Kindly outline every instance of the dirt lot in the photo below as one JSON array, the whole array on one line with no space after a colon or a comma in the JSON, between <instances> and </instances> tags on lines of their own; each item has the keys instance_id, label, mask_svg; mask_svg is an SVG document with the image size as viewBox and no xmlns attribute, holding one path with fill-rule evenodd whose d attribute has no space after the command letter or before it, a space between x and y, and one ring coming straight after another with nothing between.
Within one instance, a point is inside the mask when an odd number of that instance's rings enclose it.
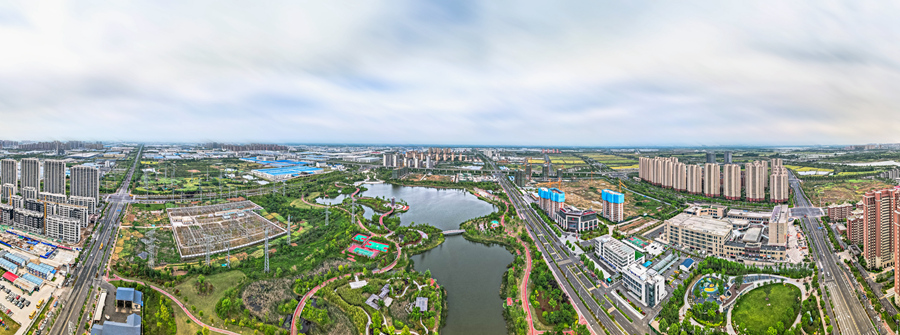
<instances>
[{"instance_id":1,"label":"dirt lot","mask_svg":"<svg viewBox=\"0 0 900 335\"><path fill-rule=\"evenodd\" d=\"M256 317L263 318L268 314L270 317L278 315L276 309L279 302L295 296L291 291L291 279L274 279L274 280L255 282L248 285L242 294L242 298L248 310Z\"/></svg>"},{"instance_id":2,"label":"dirt lot","mask_svg":"<svg viewBox=\"0 0 900 335\"><path fill-rule=\"evenodd\" d=\"M604 180L599 179L597 180L588 180L568 182L563 182L561 188L566 194L566 203L582 209L594 208L596 210L600 210L602 201L602 197L601 193L603 189L608 189L615 190L615 186ZM625 191L625 217L631 217L646 212L649 214L656 213L656 208L663 204L641 197L641 202L644 206L637 206L638 201L634 199L634 194ZM556 187L557 183L545 183L537 185L540 187Z\"/></svg>"},{"instance_id":3,"label":"dirt lot","mask_svg":"<svg viewBox=\"0 0 900 335\"><path fill-rule=\"evenodd\" d=\"M420 180L435 181L448 182L452 181L452 177L443 175L433 175L415 174L411 174L403 179L407 180L422 181Z\"/></svg>"},{"instance_id":4,"label":"dirt lot","mask_svg":"<svg viewBox=\"0 0 900 335\"><path fill-rule=\"evenodd\" d=\"M849 180L827 181L803 181L802 186L803 190L810 198L814 206L827 206L827 204L840 204L845 202L856 203L862 199L862 195L869 191L893 187L894 185L888 184L877 180L847 179Z\"/></svg>"}]
</instances>

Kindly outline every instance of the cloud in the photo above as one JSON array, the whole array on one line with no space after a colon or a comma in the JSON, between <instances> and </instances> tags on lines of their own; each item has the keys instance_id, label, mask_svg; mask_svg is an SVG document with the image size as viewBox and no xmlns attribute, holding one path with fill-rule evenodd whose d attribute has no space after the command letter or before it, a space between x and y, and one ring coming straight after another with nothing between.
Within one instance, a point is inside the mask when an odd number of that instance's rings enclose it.
<instances>
[{"instance_id":1,"label":"cloud","mask_svg":"<svg viewBox=\"0 0 900 335\"><path fill-rule=\"evenodd\" d=\"M384 143L625 146L634 145L822 144L896 142L900 121L895 85L898 81L897 6L889 3L819 2L726 3L707 1L659 2L518 1L291 1L248 4L235 1L170 2L142 1L119 3L44 1L0 5L0 37L5 49L0 55L0 137L12 139L83 139L87 140Z\"/></svg>"}]
</instances>

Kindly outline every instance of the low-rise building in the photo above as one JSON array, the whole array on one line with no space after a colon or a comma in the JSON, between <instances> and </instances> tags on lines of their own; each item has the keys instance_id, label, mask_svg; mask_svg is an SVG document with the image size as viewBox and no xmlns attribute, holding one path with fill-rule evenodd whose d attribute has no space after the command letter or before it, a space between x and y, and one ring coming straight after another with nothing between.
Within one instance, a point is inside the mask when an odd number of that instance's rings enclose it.
<instances>
[{"instance_id":1,"label":"low-rise building","mask_svg":"<svg viewBox=\"0 0 900 335\"><path fill-rule=\"evenodd\" d=\"M827 214L829 218L833 221L843 220L850 216L851 212L854 210L854 206L848 203L841 204L833 204L826 207Z\"/></svg>"},{"instance_id":2,"label":"low-rise building","mask_svg":"<svg viewBox=\"0 0 900 335\"><path fill-rule=\"evenodd\" d=\"M731 236L731 224L721 220L704 217L700 217L682 213L666 221L665 226L666 238L669 243L675 244L701 251L717 256L725 255L724 244Z\"/></svg>"},{"instance_id":3,"label":"low-rise building","mask_svg":"<svg viewBox=\"0 0 900 335\"><path fill-rule=\"evenodd\" d=\"M635 263L628 266L622 272L623 283L630 293L634 294L643 304L649 307L656 306L666 296L665 283L664 277L652 270Z\"/></svg>"},{"instance_id":4,"label":"low-rise building","mask_svg":"<svg viewBox=\"0 0 900 335\"><path fill-rule=\"evenodd\" d=\"M725 217L726 209L727 207L722 206L706 205L695 205L687 208L682 212L697 216L709 216L713 218L718 219Z\"/></svg>"},{"instance_id":5,"label":"low-rise building","mask_svg":"<svg viewBox=\"0 0 900 335\"><path fill-rule=\"evenodd\" d=\"M557 222L562 229L571 232L579 232L593 230L598 228L599 222L596 211L590 210L580 210L570 207L563 207L557 212L556 219Z\"/></svg>"},{"instance_id":6,"label":"low-rise building","mask_svg":"<svg viewBox=\"0 0 900 335\"><path fill-rule=\"evenodd\" d=\"M643 262L644 255L621 241L615 239L608 235L604 235L594 239L595 253L602 261L604 261L616 270L620 271L630 264Z\"/></svg>"}]
</instances>

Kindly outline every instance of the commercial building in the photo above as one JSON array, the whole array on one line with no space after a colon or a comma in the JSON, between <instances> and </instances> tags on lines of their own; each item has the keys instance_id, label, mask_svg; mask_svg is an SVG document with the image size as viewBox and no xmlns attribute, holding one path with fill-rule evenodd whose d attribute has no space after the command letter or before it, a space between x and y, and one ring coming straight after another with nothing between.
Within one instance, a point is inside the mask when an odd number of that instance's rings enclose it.
<instances>
[{"instance_id":1,"label":"commercial building","mask_svg":"<svg viewBox=\"0 0 900 335\"><path fill-rule=\"evenodd\" d=\"M43 191L48 193L57 194L66 194L66 178L65 174L66 166L65 162L60 160L44 160L44 186Z\"/></svg>"},{"instance_id":2,"label":"commercial building","mask_svg":"<svg viewBox=\"0 0 900 335\"><path fill-rule=\"evenodd\" d=\"M620 222L624 220L624 203L625 199L624 194L610 190L604 189L601 194L602 200L602 213L603 217L613 222Z\"/></svg>"},{"instance_id":3,"label":"commercial building","mask_svg":"<svg viewBox=\"0 0 900 335\"><path fill-rule=\"evenodd\" d=\"M741 196L741 169L739 165L735 164L725 164L723 167L723 177L722 181L723 185L723 194L726 199L733 200L739 200Z\"/></svg>"},{"instance_id":4,"label":"commercial building","mask_svg":"<svg viewBox=\"0 0 900 335\"><path fill-rule=\"evenodd\" d=\"M772 173L770 176L770 181L769 185L770 189L770 198L771 202L780 203L788 202L789 198L789 181L787 168L783 166L773 166Z\"/></svg>"},{"instance_id":5,"label":"commercial building","mask_svg":"<svg viewBox=\"0 0 900 335\"><path fill-rule=\"evenodd\" d=\"M703 192L705 196L710 197L718 197L720 194L720 169L718 164L712 163L708 163L704 165L703 174Z\"/></svg>"},{"instance_id":6,"label":"commercial building","mask_svg":"<svg viewBox=\"0 0 900 335\"><path fill-rule=\"evenodd\" d=\"M600 259L610 265L614 270L621 271L630 264L638 263L642 263L644 259L644 255L629 246L625 243L615 239L608 235L604 235L594 239L595 253Z\"/></svg>"},{"instance_id":7,"label":"commercial building","mask_svg":"<svg viewBox=\"0 0 900 335\"><path fill-rule=\"evenodd\" d=\"M622 273L622 278L624 286L644 304L649 307L655 306L660 303L667 293L665 289L665 278L652 270L635 263L626 267Z\"/></svg>"},{"instance_id":8,"label":"commercial building","mask_svg":"<svg viewBox=\"0 0 900 335\"><path fill-rule=\"evenodd\" d=\"M846 202L842 204L833 204L826 207L827 215L831 221L836 221L843 220L849 217L854 209L853 205Z\"/></svg>"},{"instance_id":9,"label":"commercial building","mask_svg":"<svg viewBox=\"0 0 900 335\"><path fill-rule=\"evenodd\" d=\"M17 162L13 159L3 159L0 163L0 184L10 184L14 186L12 187L17 187L18 179L18 166Z\"/></svg>"},{"instance_id":10,"label":"commercial building","mask_svg":"<svg viewBox=\"0 0 900 335\"><path fill-rule=\"evenodd\" d=\"M571 232L579 232L597 229L599 224L596 211L590 210L580 210L570 207L565 206L557 212L556 221L563 230Z\"/></svg>"},{"instance_id":11,"label":"commercial building","mask_svg":"<svg viewBox=\"0 0 900 335\"><path fill-rule=\"evenodd\" d=\"M71 181L71 195L74 196L95 198L99 203L99 171L97 168L85 166L75 166L70 169Z\"/></svg>"},{"instance_id":12,"label":"commercial building","mask_svg":"<svg viewBox=\"0 0 900 335\"><path fill-rule=\"evenodd\" d=\"M703 191L702 184L703 186L703 175L701 166L697 165L688 165L687 170L686 191L691 194L701 194Z\"/></svg>"},{"instance_id":13,"label":"commercial building","mask_svg":"<svg viewBox=\"0 0 900 335\"><path fill-rule=\"evenodd\" d=\"M21 161L22 166L21 173L22 187L32 187L36 190L40 189L40 161L36 158L26 158Z\"/></svg>"},{"instance_id":14,"label":"commercial building","mask_svg":"<svg viewBox=\"0 0 900 335\"><path fill-rule=\"evenodd\" d=\"M682 213L670 219L665 222L665 235L668 242L708 253L708 254L721 257L725 255L724 244L731 236L731 224L725 221L704 217L700 217Z\"/></svg>"},{"instance_id":15,"label":"commercial building","mask_svg":"<svg viewBox=\"0 0 900 335\"><path fill-rule=\"evenodd\" d=\"M864 225L863 238L863 256L868 266L878 268L891 266L894 262L894 227L900 219L900 215L897 210L898 198L900 198L900 189L895 188L867 192L863 197L862 204Z\"/></svg>"}]
</instances>

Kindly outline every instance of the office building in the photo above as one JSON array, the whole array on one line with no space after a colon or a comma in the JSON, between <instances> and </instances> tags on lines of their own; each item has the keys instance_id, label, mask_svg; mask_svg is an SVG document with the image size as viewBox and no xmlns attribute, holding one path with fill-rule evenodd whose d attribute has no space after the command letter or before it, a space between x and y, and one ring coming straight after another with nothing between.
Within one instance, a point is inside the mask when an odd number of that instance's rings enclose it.
<instances>
[{"instance_id":1,"label":"office building","mask_svg":"<svg viewBox=\"0 0 900 335\"><path fill-rule=\"evenodd\" d=\"M610 190L605 189L601 191L602 205L602 213L603 217L613 222L620 222L625 220L624 212L624 203L625 199L624 194Z\"/></svg>"},{"instance_id":2,"label":"office building","mask_svg":"<svg viewBox=\"0 0 900 335\"><path fill-rule=\"evenodd\" d=\"M900 197L900 189L893 188L867 192L863 197L862 203L864 225L862 254L868 266L878 268L887 267L893 265L894 227L896 223L898 197Z\"/></svg>"},{"instance_id":3,"label":"office building","mask_svg":"<svg viewBox=\"0 0 900 335\"><path fill-rule=\"evenodd\" d=\"M595 253L600 260L605 262L615 270L620 271L631 264L638 263L642 263L644 259L644 255L629 246L625 243L615 239L608 235L604 235L594 239Z\"/></svg>"},{"instance_id":4,"label":"office building","mask_svg":"<svg viewBox=\"0 0 900 335\"><path fill-rule=\"evenodd\" d=\"M703 191L703 175L701 166L692 164L687 166L686 189L687 192L693 194L701 194Z\"/></svg>"},{"instance_id":5,"label":"office building","mask_svg":"<svg viewBox=\"0 0 900 335\"><path fill-rule=\"evenodd\" d=\"M711 164L715 164L716 162L716 156L715 152L706 152L706 163Z\"/></svg>"},{"instance_id":6,"label":"office building","mask_svg":"<svg viewBox=\"0 0 900 335\"><path fill-rule=\"evenodd\" d=\"M703 171L703 192L705 196L710 197L718 197L720 194L720 168L718 164L712 163L705 163Z\"/></svg>"},{"instance_id":7,"label":"office building","mask_svg":"<svg viewBox=\"0 0 900 335\"><path fill-rule=\"evenodd\" d=\"M44 192L56 194L66 194L66 177L65 173L66 167L65 162L60 160L44 160Z\"/></svg>"},{"instance_id":8,"label":"office building","mask_svg":"<svg viewBox=\"0 0 900 335\"><path fill-rule=\"evenodd\" d=\"M21 161L22 168L21 169L21 174L22 188L28 187L32 187L36 190L40 189L40 161L36 158L26 158Z\"/></svg>"},{"instance_id":9,"label":"office building","mask_svg":"<svg viewBox=\"0 0 900 335\"><path fill-rule=\"evenodd\" d=\"M790 189L788 171L784 166L778 166L772 168L772 173L769 178L770 180L769 186L770 190L770 198L771 202L780 203L788 202L789 198L789 191Z\"/></svg>"},{"instance_id":10,"label":"office building","mask_svg":"<svg viewBox=\"0 0 900 335\"><path fill-rule=\"evenodd\" d=\"M730 151L726 151L724 154L724 163L727 164L731 164L733 163L732 159L733 153Z\"/></svg>"},{"instance_id":11,"label":"office building","mask_svg":"<svg viewBox=\"0 0 900 335\"><path fill-rule=\"evenodd\" d=\"M665 279L655 271L635 263L626 267L622 272L622 280L624 285L630 293L637 297L640 302L649 307L655 306L660 303L667 293L665 289Z\"/></svg>"},{"instance_id":12,"label":"office building","mask_svg":"<svg viewBox=\"0 0 900 335\"><path fill-rule=\"evenodd\" d=\"M591 210L580 210L565 206L557 212L556 221L563 230L570 232L582 232L597 229L599 224L596 211Z\"/></svg>"},{"instance_id":13,"label":"office building","mask_svg":"<svg viewBox=\"0 0 900 335\"><path fill-rule=\"evenodd\" d=\"M704 217L695 216L683 213L665 221L665 235L668 242L700 251L710 255L722 257L725 255L724 244L731 236L732 225L725 221Z\"/></svg>"},{"instance_id":14,"label":"office building","mask_svg":"<svg viewBox=\"0 0 900 335\"><path fill-rule=\"evenodd\" d=\"M726 199L733 200L739 200L741 196L741 170L739 165L733 164L725 164L723 167L723 194Z\"/></svg>"},{"instance_id":15,"label":"office building","mask_svg":"<svg viewBox=\"0 0 900 335\"><path fill-rule=\"evenodd\" d=\"M10 184L17 189L18 177L18 164L15 160L11 159L3 159L0 163L0 184Z\"/></svg>"},{"instance_id":16,"label":"office building","mask_svg":"<svg viewBox=\"0 0 900 335\"><path fill-rule=\"evenodd\" d=\"M766 168L762 161L756 161L745 164L746 187L746 201L757 202L765 200L765 185L764 180L768 177Z\"/></svg>"},{"instance_id":17,"label":"office building","mask_svg":"<svg viewBox=\"0 0 900 335\"><path fill-rule=\"evenodd\" d=\"M96 168L84 166L76 166L71 168L70 172L71 178L71 195L74 196L95 198L99 202L99 170Z\"/></svg>"}]
</instances>

